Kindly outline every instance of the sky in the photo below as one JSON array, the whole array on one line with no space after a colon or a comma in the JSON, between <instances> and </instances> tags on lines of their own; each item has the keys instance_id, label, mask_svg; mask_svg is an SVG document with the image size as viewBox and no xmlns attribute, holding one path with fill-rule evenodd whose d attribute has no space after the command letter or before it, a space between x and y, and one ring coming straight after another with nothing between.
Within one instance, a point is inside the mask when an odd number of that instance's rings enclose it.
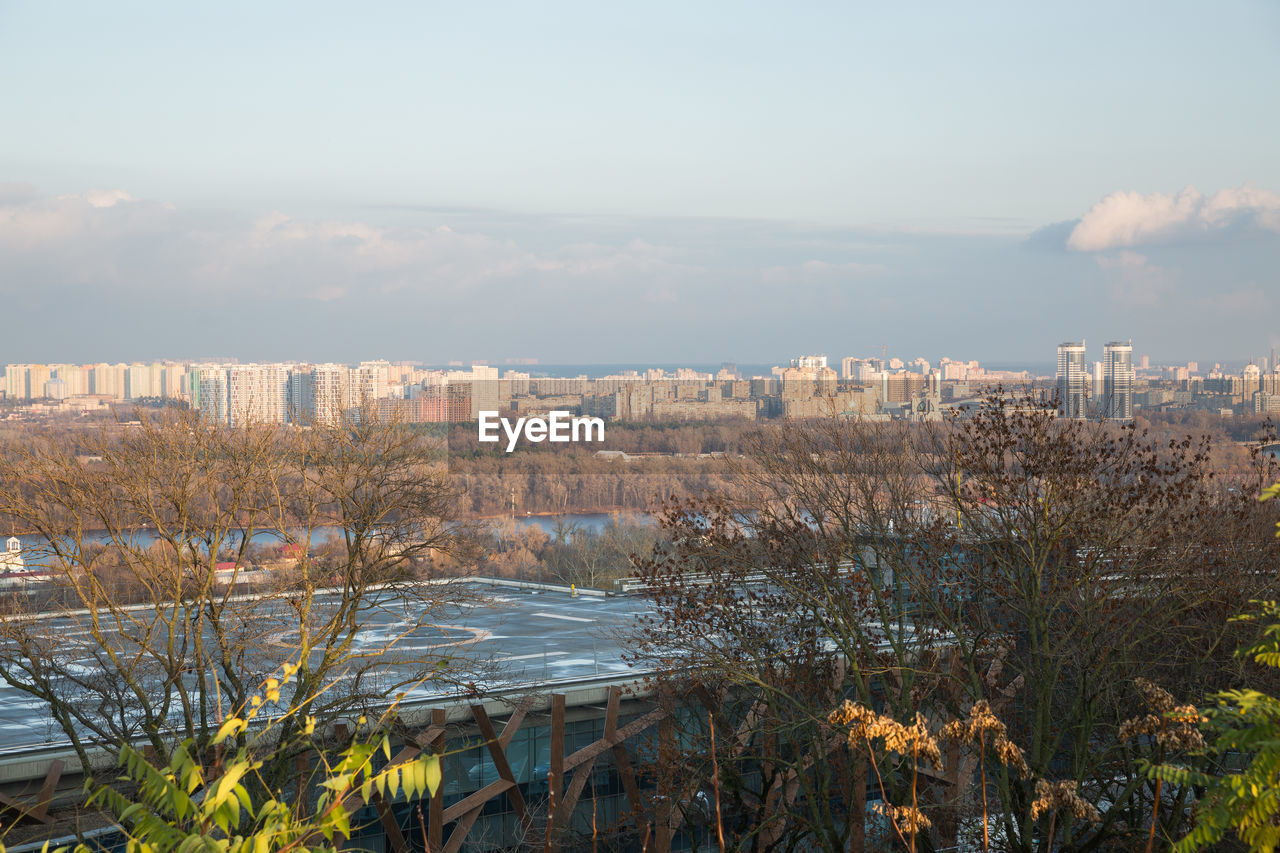
<instances>
[{"instance_id":1,"label":"sky","mask_svg":"<svg viewBox=\"0 0 1280 853\"><path fill-rule=\"evenodd\" d=\"M1280 126L1274 83L1280 76L1280 5L1272 2L870 3L292 3L0 3L0 310L7 320L0 362L86 361L227 356L248 360L540 360L550 363L769 362L804 353L975 358L990 362L1050 362L1059 341L1126 339L1157 361L1241 361L1280 346Z\"/></svg>"}]
</instances>

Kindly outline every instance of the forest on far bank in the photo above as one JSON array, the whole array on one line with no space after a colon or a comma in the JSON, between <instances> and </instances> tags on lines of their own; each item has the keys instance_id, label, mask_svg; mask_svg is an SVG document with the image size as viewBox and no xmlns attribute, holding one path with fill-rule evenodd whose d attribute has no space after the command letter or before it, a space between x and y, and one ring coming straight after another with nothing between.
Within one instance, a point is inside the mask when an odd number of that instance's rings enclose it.
<instances>
[{"instance_id":1,"label":"forest on far bank","mask_svg":"<svg viewBox=\"0 0 1280 853\"><path fill-rule=\"evenodd\" d=\"M725 492L730 480L733 461L749 449L753 436L772 426L743 421L713 423L609 423L602 445L521 444L510 454L477 441L474 425L454 424L447 431L449 468L462 492L460 514L474 517L589 512L647 512L668 497L698 497ZM1224 476L1238 476L1251 466L1250 447L1276 440L1275 425L1263 415L1223 418L1208 412L1139 413L1133 427L1161 441L1180 440L1188 435L1208 438L1211 469ZM623 451L629 458L598 455L599 450Z\"/></svg>"}]
</instances>

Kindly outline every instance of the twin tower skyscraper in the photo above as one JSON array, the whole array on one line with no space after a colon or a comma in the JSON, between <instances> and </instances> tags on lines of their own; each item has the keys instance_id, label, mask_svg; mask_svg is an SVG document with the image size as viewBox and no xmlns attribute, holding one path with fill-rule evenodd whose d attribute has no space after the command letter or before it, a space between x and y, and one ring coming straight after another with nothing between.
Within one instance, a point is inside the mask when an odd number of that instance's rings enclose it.
<instances>
[{"instance_id":1,"label":"twin tower skyscraper","mask_svg":"<svg viewBox=\"0 0 1280 853\"><path fill-rule=\"evenodd\" d=\"M1130 420L1133 416L1133 387L1135 374L1132 351L1132 341L1115 341L1104 344L1103 361L1093 363L1092 368L1087 359L1085 341L1066 342L1059 345L1057 351L1057 395L1059 411L1062 416L1073 418L1101 417L1110 420Z\"/></svg>"}]
</instances>

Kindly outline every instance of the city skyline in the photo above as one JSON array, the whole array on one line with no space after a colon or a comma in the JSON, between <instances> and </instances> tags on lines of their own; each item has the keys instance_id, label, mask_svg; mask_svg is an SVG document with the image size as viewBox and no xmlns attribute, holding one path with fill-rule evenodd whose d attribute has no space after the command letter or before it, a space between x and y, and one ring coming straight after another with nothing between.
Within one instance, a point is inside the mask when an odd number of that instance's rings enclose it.
<instances>
[{"instance_id":1,"label":"city skyline","mask_svg":"<svg viewBox=\"0 0 1280 853\"><path fill-rule=\"evenodd\" d=\"M1280 75L1280 8L1231 1L1220 5L1133 3L938 9L931 15L813 3L787 12L719 4L624 11L569 3L539 14L512 4L491 12L393 3L356 18L333 6L104 9L82 3L72 15L35 3L0 9L0 68L14 81L0 145L0 304L9 317L3 359L37 361L230 352L251 360L357 361L373 353L435 362L530 357L546 362L765 362L792 351L898 340L907 352L970 352L975 359L1043 362L1043 339L1065 340L1087 327L1097 339L1137 338L1158 361L1242 360L1280 343L1276 271L1280 266L1280 124L1266 83Z\"/></svg>"},{"instance_id":2,"label":"city skyline","mask_svg":"<svg viewBox=\"0 0 1280 853\"><path fill-rule=\"evenodd\" d=\"M984 367L976 360L888 357L886 346L878 357L845 356L837 368L826 354L809 353L759 371L726 362L712 372L688 367L624 369L598 375L540 372L473 363L468 369L424 367L420 362L363 361L357 365L292 361L268 363L202 362L6 364L0 391L11 415L104 411L128 400L151 404L161 399L195 408L207 422L229 424L330 422L346 411L375 406L378 412L413 422L474 421L484 411L559 411L613 419L692 420L831 417L937 419L947 406L961 413L995 389L1021 388L1053 393L1061 417L1129 422L1141 408L1198 408L1222 415L1280 411L1280 368L1273 351L1258 364L1252 361L1236 373L1217 362L1202 375L1198 363L1164 366L1143 355L1135 364L1132 339L1109 341L1102 347L1102 360L1089 363L1087 341L1059 343L1053 378L1026 371Z\"/></svg>"}]
</instances>

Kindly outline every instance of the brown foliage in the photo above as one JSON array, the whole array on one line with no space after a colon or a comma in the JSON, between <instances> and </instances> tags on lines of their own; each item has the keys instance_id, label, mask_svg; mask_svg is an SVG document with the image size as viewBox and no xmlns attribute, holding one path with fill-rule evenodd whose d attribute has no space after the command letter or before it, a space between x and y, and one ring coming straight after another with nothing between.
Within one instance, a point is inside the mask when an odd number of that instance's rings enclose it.
<instances>
[{"instance_id":1,"label":"brown foliage","mask_svg":"<svg viewBox=\"0 0 1280 853\"><path fill-rule=\"evenodd\" d=\"M32 556L55 576L57 612L23 609L0 617L0 678L49 704L57 725L88 767L87 748L141 739L163 755L174 737L205 742L226 712L244 706L263 677L285 660L300 664L279 706L300 712L279 725L285 743L302 717L333 718L426 678L448 678L437 654L398 654L360 639L372 616L394 608L398 633L411 631L460 595L454 588L419 584L416 579L431 572L432 556L453 548L459 531L448 523L456 499L439 455L421 437L394 424L365 419L299 429L209 426L188 413L172 411L128 425L112 425L78 436L34 431L11 435L0 454L0 511L10 528L28 532L45 542ZM250 596L238 595L255 541L266 537L292 554L289 567L267 572ZM272 758L285 772L292 753L283 749Z\"/></svg>"}]
</instances>

